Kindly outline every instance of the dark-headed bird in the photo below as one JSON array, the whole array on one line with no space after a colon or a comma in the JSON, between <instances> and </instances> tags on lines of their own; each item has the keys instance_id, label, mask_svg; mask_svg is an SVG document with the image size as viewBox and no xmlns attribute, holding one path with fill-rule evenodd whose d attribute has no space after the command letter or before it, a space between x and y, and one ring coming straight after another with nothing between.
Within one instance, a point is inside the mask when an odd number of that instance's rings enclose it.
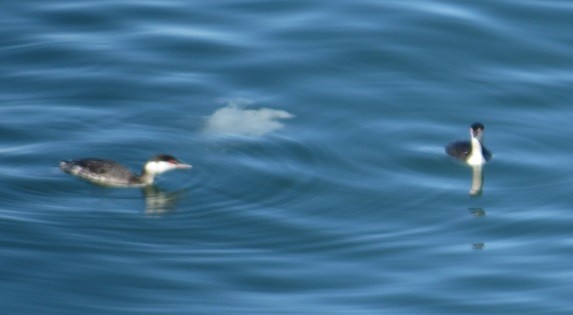
<instances>
[{"instance_id":1,"label":"dark-headed bird","mask_svg":"<svg viewBox=\"0 0 573 315\"><path fill-rule=\"evenodd\" d=\"M112 187L143 187L153 184L155 176L167 171L178 169L187 169L192 167L191 165L182 163L172 156L165 154L160 154L146 162L140 175L136 175L122 165L114 161L110 160L95 158L88 158L77 160L64 161L60 162L60 167L62 171L71 174L95 184Z\"/></svg>"}]
</instances>

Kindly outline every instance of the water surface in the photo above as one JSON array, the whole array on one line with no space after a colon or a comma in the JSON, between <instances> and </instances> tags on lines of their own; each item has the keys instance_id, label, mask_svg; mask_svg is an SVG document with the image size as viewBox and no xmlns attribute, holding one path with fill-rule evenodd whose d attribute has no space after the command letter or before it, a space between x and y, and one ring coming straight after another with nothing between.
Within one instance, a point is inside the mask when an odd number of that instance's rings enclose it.
<instances>
[{"instance_id":1,"label":"water surface","mask_svg":"<svg viewBox=\"0 0 573 315\"><path fill-rule=\"evenodd\" d=\"M0 136L0 237L1 303L6 313L158 314L349 313L400 314L571 314L572 242L567 232L573 222L571 188L571 122L572 7L568 2L511 0L462 3L451 1L190 1L28 1L6 4L0 12ZM191 170L164 174L150 189L104 189L78 180L58 170L58 161L91 156L117 160L137 172L147 158L163 151L195 166ZM443 147L450 141L469 138L468 128L475 120L486 124L485 141L494 158L485 168L483 194L470 197L471 169L446 157Z\"/></svg>"}]
</instances>

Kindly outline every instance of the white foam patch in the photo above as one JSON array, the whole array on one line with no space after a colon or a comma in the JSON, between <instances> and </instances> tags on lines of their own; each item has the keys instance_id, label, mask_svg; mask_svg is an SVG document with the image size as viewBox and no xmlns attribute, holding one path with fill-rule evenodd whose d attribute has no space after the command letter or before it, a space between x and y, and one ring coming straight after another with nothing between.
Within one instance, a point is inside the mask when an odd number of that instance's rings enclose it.
<instances>
[{"instance_id":1,"label":"white foam patch","mask_svg":"<svg viewBox=\"0 0 573 315\"><path fill-rule=\"evenodd\" d=\"M253 109L244 109L232 104L215 111L212 115L208 117L205 129L206 132L215 134L224 135L253 136L260 136L283 128L284 124L278 120L294 118L295 116L287 111L267 108Z\"/></svg>"}]
</instances>

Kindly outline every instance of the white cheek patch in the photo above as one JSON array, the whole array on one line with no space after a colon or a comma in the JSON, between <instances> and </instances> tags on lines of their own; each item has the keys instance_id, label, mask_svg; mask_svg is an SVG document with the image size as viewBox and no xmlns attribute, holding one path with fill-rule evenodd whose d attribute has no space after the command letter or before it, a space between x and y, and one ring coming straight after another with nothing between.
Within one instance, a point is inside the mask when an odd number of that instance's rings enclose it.
<instances>
[{"instance_id":1,"label":"white cheek patch","mask_svg":"<svg viewBox=\"0 0 573 315\"><path fill-rule=\"evenodd\" d=\"M172 164L168 162L162 161L151 161L146 164L145 169L147 173L154 174L158 174L169 170L174 168Z\"/></svg>"}]
</instances>

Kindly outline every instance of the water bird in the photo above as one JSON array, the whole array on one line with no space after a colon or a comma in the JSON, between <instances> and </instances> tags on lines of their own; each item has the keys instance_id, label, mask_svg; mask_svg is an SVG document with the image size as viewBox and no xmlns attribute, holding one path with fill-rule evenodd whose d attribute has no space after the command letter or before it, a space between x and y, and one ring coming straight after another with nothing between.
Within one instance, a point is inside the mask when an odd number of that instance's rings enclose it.
<instances>
[{"instance_id":1,"label":"water bird","mask_svg":"<svg viewBox=\"0 0 573 315\"><path fill-rule=\"evenodd\" d=\"M492 155L490 151L483 145L483 136L485 127L482 123L476 122L471 125L470 130L470 141L456 141L451 143L446 146L446 153L455 158L465 162L471 166L481 166L491 159Z\"/></svg>"},{"instance_id":2,"label":"water bird","mask_svg":"<svg viewBox=\"0 0 573 315\"><path fill-rule=\"evenodd\" d=\"M167 154L160 154L155 156L146 162L140 175L136 175L124 166L114 161L105 159L95 158L86 158L77 160L61 161L60 168L63 172L68 173L95 184L111 187L143 187L153 184L155 176L168 171L178 169L187 169L192 167L191 165L182 163L172 156Z\"/></svg>"}]
</instances>

